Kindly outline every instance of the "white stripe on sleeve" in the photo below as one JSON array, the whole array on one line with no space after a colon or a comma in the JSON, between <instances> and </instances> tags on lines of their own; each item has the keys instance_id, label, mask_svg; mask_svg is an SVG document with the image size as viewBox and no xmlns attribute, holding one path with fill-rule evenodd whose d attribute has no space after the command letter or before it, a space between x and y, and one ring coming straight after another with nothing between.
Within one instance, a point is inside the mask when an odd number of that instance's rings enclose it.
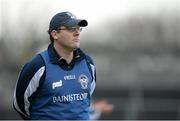
<instances>
[{"instance_id":1,"label":"white stripe on sleeve","mask_svg":"<svg viewBox=\"0 0 180 121\"><path fill-rule=\"evenodd\" d=\"M93 80L91 84L91 88L90 95L91 93L91 96L94 91L96 85L95 80L95 66L91 64L90 65L90 66L92 70Z\"/></svg>"},{"instance_id":2,"label":"white stripe on sleeve","mask_svg":"<svg viewBox=\"0 0 180 121\"><path fill-rule=\"evenodd\" d=\"M16 89L14 95L14 99L13 103L16 110L23 115L28 118L30 117L28 116L20 110L20 109L17 103L16 94Z\"/></svg>"},{"instance_id":3,"label":"white stripe on sleeve","mask_svg":"<svg viewBox=\"0 0 180 121\"><path fill-rule=\"evenodd\" d=\"M29 115L29 111L30 103L28 99L28 97L29 97L36 91L39 86L40 79L42 76L45 70L45 66L44 66L40 68L35 74L30 81L30 82L26 90L25 89L24 98L24 103L25 107L24 105L26 113Z\"/></svg>"}]
</instances>

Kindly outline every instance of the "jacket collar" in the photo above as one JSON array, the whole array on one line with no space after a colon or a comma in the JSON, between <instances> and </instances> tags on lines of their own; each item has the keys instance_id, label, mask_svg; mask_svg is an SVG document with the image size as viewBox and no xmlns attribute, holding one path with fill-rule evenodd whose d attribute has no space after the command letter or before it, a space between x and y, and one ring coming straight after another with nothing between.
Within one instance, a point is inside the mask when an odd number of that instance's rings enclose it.
<instances>
[{"instance_id":1,"label":"jacket collar","mask_svg":"<svg viewBox=\"0 0 180 121\"><path fill-rule=\"evenodd\" d=\"M63 59L64 58L59 55L58 54L53 45L53 43L52 43L50 44L49 44L48 48L48 52L50 59L51 63L56 64L61 64L63 61L63 64L65 60ZM71 61L79 61L85 58L85 55L83 51L79 48L75 50L74 51L73 60Z\"/></svg>"}]
</instances>

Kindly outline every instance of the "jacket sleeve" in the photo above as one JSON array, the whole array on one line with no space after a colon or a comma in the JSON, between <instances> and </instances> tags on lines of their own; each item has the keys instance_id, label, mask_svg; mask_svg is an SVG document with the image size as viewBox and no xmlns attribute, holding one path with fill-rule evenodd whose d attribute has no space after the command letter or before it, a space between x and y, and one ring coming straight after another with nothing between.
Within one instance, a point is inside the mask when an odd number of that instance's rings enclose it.
<instances>
[{"instance_id":1,"label":"jacket sleeve","mask_svg":"<svg viewBox=\"0 0 180 121\"><path fill-rule=\"evenodd\" d=\"M45 65L43 60L41 56L42 55L36 55L31 61L24 65L24 66L21 71L17 80L14 93L13 104L14 109L18 112L23 119L30 119L29 109L31 105L31 100L30 102L31 97L35 95L36 94L38 89L43 82L43 81L45 78Z\"/></svg>"},{"instance_id":2,"label":"jacket sleeve","mask_svg":"<svg viewBox=\"0 0 180 121\"><path fill-rule=\"evenodd\" d=\"M90 95L91 93L91 96L93 92L94 92L96 84L96 70L95 65L91 57L87 55L86 56L87 62L92 76L91 89Z\"/></svg>"}]
</instances>

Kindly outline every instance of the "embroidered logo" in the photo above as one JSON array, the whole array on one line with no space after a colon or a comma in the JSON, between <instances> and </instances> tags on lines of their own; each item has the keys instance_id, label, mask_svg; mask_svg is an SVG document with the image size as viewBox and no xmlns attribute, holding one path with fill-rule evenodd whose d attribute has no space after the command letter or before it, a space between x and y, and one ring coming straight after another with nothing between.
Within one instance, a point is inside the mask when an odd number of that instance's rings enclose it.
<instances>
[{"instance_id":1,"label":"embroidered logo","mask_svg":"<svg viewBox=\"0 0 180 121\"><path fill-rule=\"evenodd\" d=\"M61 87L62 85L62 80L58 80L60 81L54 82L52 84L52 89L54 89L58 87Z\"/></svg>"},{"instance_id":2,"label":"embroidered logo","mask_svg":"<svg viewBox=\"0 0 180 121\"><path fill-rule=\"evenodd\" d=\"M89 80L87 76L82 74L82 75L79 76L78 80L80 84L82 89L87 89L88 88L88 84Z\"/></svg>"}]
</instances>

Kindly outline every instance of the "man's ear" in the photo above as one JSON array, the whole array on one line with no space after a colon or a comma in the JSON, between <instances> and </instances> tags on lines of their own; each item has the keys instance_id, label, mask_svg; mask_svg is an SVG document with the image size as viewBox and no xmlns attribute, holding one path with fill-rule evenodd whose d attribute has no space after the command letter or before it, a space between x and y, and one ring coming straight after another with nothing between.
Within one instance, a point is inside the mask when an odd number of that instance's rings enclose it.
<instances>
[{"instance_id":1,"label":"man's ear","mask_svg":"<svg viewBox=\"0 0 180 121\"><path fill-rule=\"evenodd\" d=\"M57 33L54 29L51 33L51 35L55 41L57 38L58 40Z\"/></svg>"}]
</instances>

